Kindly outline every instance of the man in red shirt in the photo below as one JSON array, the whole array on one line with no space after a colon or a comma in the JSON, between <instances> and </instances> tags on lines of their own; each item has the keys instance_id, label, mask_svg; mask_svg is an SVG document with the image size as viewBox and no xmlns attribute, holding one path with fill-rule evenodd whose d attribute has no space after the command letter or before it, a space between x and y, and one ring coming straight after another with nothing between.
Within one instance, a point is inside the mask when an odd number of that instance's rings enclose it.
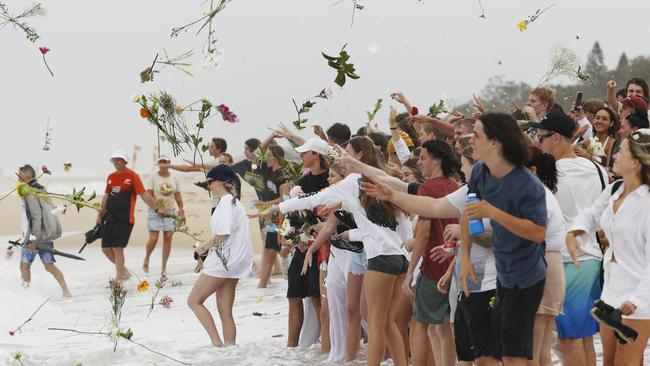
<instances>
[{"instance_id":1,"label":"man in red shirt","mask_svg":"<svg viewBox=\"0 0 650 366\"><path fill-rule=\"evenodd\" d=\"M134 222L134 214L137 194L145 203L159 212L159 214L164 214L164 210L157 209L154 197L146 192L143 184L138 174L127 168L128 156L124 151L115 151L112 155L110 160L116 170L108 176L106 189L101 204L96 224L102 225L102 250L106 257L115 265L116 271L115 279L119 281L127 280L131 275L125 266L124 249L128 243Z\"/></svg>"},{"instance_id":2,"label":"man in red shirt","mask_svg":"<svg viewBox=\"0 0 650 366\"><path fill-rule=\"evenodd\" d=\"M455 346L451 330L449 316L450 308L448 294L439 291L437 285L447 270L451 262L451 257L447 256L440 260L431 259L432 249L443 246L444 241L443 237L445 225L457 223L457 219L432 219L420 217L416 226L415 245L404 285L410 286L418 261L422 258L421 272L417 280L413 305L413 365L426 364L426 350L430 342L437 366L451 366L456 364ZM433 140L425 142L422 146L419 163L423 174L428 179L419 189L419 195L424 195L436 198L441 198L458 189L459 185L449 177L460 169L459 158L448 144L441 141Z\"/></svg>"}]
</instances>

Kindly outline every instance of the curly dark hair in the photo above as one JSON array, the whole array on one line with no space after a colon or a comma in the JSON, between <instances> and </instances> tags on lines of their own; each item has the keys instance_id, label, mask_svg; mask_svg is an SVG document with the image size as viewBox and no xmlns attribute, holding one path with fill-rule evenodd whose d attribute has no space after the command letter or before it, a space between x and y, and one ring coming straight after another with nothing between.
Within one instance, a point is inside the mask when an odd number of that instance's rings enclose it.
<instances>
[{"instance_id":1,"label":"curly dark hair","mask_svg":"<svg viewBox=\"0 0 650 366\"><path fill-rule=\"evenodd\" d=\"M542 183L548 187L551 192L555 194L557 192L558 174L555 158L551 155L545 153L540 149L531 145L530 152L530 156L531 158L525 166L529 168L535 167L537 177L539 178Z\"/></svg>"},{"instance_id":2,"label":"curly dark hair","mask_svg":"<svg viewBox=\"0 0 650 366\"><path fill-rule=\"evenodd\" d=\"M461 163L459 157L451 147L449 144L439 140L431 140L422 144L422 149L426 150L429 155L434 159L440 159L441 163L441 168L445 177L448 177L460 170Z\"/></svg>"}]
</instances>

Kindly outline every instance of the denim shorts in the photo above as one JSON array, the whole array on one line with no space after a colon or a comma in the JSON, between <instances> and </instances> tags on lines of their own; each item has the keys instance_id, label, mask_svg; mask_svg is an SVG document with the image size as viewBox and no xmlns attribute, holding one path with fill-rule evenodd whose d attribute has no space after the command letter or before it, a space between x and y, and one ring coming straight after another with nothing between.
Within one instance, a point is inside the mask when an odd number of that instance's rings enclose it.
<instances>
[{"instance_id":1,"label":"denim shorts","mask_svg":"<svg viewBox=\"0 0 650 366\"><path fill-rule=\"evenodd\" d=\"M175 223L173 218L167 217L164 218L157 213L151 206L148 210L147 225L148 231L153 232L161 232L159 231L168 232L173 232L175 229ZM169 214L174 215L176 211L175 209L168 209L167 212Z\"/></svg>"},{"instance_id":2,"label":"denim shorts","mask_svg":"<svg viewBox=\"0 0 650 366\"><path fill-rule=\"evenodd\" d=\"M349 251L347 253L349 256L349 263L348 272L353 274L359 276L363 275L366 271L368 263L366 252L358 253Z\"/></svg>"},{"instance_id":3,"label":"denim shorts","mask_svg":"<svg viewBox=\"0 0 650 366\"><path fill-rule=\"evenodd\" d=\"M28 250L26 245L21 248L21 263L25 263L30 264L35 260L36 255L38 255L44 264L51 264L56 262L54 255L50 253L46 252L42 252L35 250ZM38 246L43 248L54 249L53 242L46 243L40 244Z\"/></svg>"},{"instance_id":4,"label":"denim shorts","mask_svg":"<svg viewBox=\"0 0 650 366\"><path fill-rule=\"evenodd\" d=\"M372 258L368 260L367 270L369 270L388 274L397 275L403 274L407 273L409 264L408 261L404 255L379 255L379 256Z\"/></svg>"}]
</instances>

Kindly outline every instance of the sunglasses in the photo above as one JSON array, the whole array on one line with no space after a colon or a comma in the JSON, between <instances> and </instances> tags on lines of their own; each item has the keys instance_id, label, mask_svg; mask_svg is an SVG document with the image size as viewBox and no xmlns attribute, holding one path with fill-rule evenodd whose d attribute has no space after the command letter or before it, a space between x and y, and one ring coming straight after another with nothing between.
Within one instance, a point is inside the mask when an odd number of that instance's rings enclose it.
<instances>
[{"instance_id":1,"label":"sunglasses","mask_svg":"<svg viewBox=\"0 0 650 366\"><path fill-rule=\"evenodd\" d=\"M538 135L536 136L539 142L542 143L544 139L552 136L556 134L556 132L554 132L544 135Z\"/></svg>"}]
</instances>

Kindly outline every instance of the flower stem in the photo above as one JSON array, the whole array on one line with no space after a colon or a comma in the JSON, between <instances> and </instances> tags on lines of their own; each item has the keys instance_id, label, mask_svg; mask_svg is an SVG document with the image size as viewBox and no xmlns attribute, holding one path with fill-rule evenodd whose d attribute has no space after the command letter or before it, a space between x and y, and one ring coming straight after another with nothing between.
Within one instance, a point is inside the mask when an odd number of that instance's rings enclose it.
<instances>
[{"instance_id":1,"label":"flower stem","mask_svg":"<svg viewBox=\"0 0 650 366\"><path fill-rule=\"evenodd\" d=\"M45 54L42 55L43 59L43 60L46 66L52 77L54 77L54 75L46 60L45 55Z\"/></svg>"}]
</instances>

